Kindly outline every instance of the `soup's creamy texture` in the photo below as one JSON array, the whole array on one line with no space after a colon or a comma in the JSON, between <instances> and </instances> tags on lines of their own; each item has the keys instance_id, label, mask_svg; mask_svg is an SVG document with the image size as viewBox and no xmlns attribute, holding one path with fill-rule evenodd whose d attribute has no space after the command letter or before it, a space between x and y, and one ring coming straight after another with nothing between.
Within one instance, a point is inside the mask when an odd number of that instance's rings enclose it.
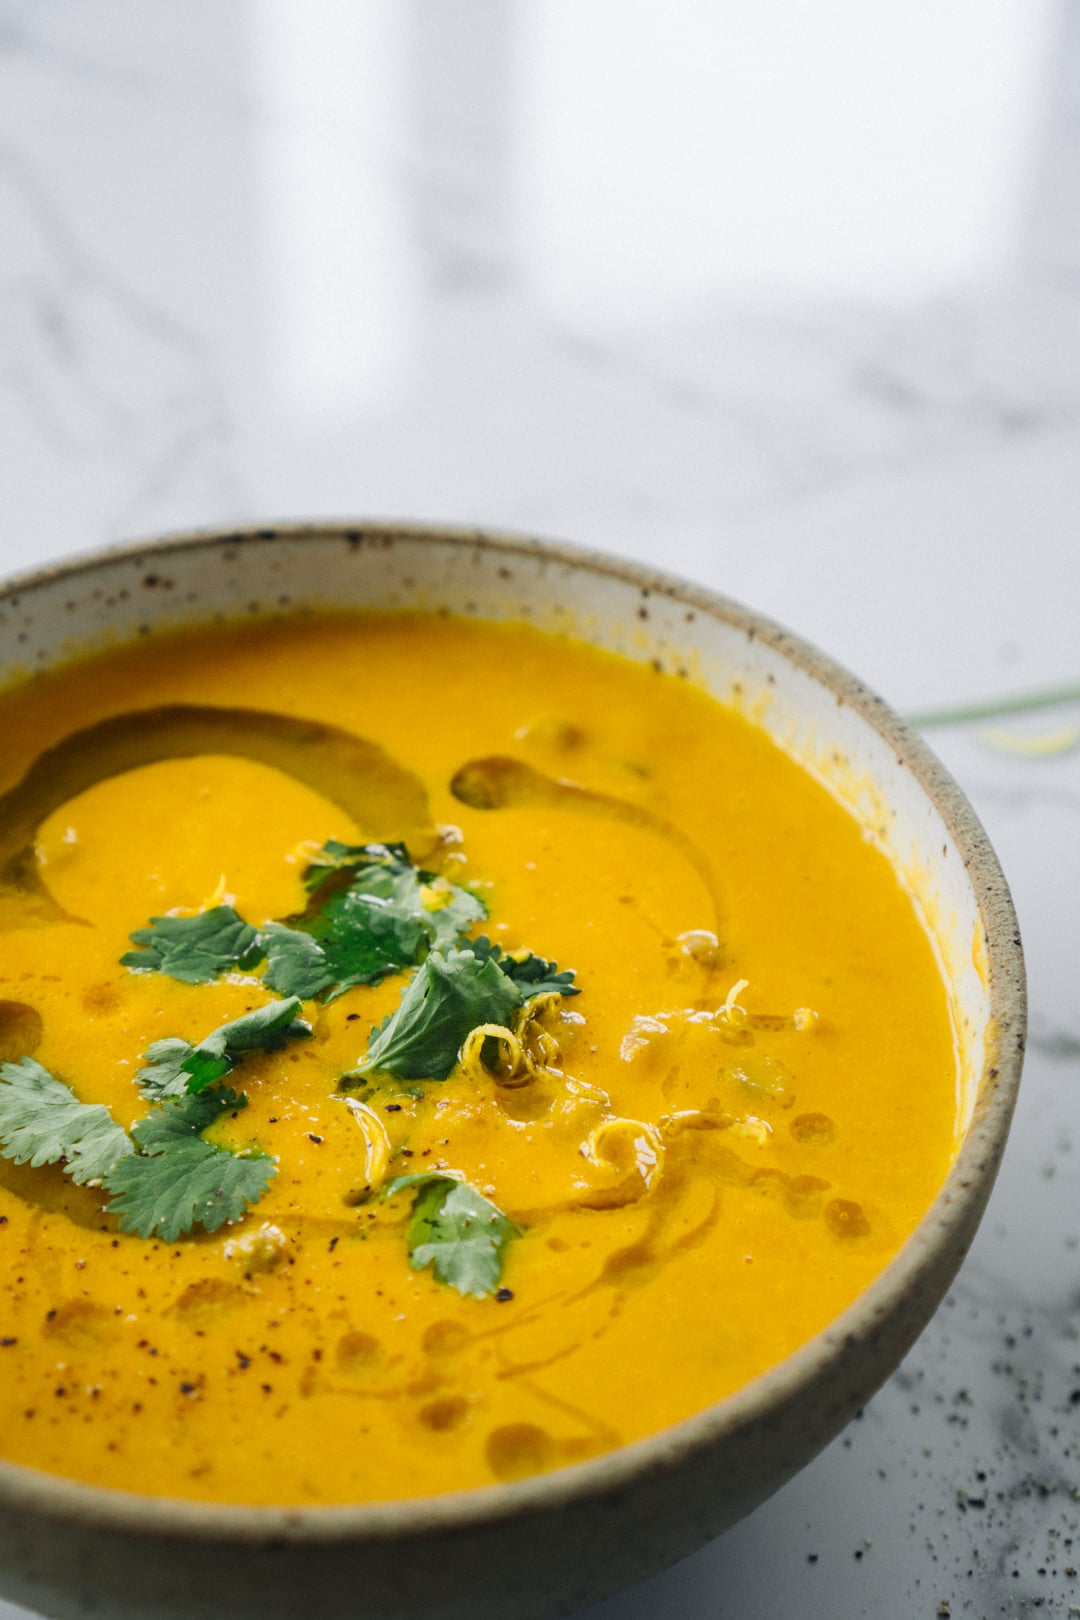
<instances>
[{"instance_id":1,"label":"soup's creamy texture","mask_svg":"<svg viewBox=\"0 0 1080 1620\"><path fill-rule=\"evenodd\" d=\"M241 1220L167 1242L121 1231L100 1186L74 1186L64 1167L0 1161L0 1445L5 1458L90 1482L151 1493L253 1503L345 1503L485 1485L586 1458L693 1414L792 1352L859 1294L910 1232L942 1182L956 1144L956 1063L945 994L928 939L894 872L844 811L761 732L681 680L535 631L417 616L304 618L155 639L17 686L1 700L2 790L11 790L43 750L114 713L163 705L208 703L320 719L377 743L424 783L440 841L412 858L481 898L489 915L466 930L575 970L576 997L543 997L522 1029L532 1066L495 1041L442 1082L374 1072L339 1082L364 1057L371 1028L399 1006L406 975L301 1006L313 1035L244 1056L228 1080L249 1100L211 1126L206 1139L272 1155L277 1173ZM9 902L0 934L0 1055L10 1067L28 1058L128 1129L151 1107L134 1078L152 1041L202 1036L273 999L256 964L195 984L119 962L151 917L227 904L256 927L303 911L305 861L329 838L357 846L372 836L313 786L264 763L218 754L149 764L102 781L53 810L36 833L37 871L60 916L25 915ZM378 1186L417 1171L452 1172L516 1226L498 1252L499 1280L475 1298L409 1262L416 1183L386 1198ZM480 809L449 791L462 765L497 755L588 790ZM434 883L424 903L438 907L448 887Z\"/></svg>"}]
</instances>

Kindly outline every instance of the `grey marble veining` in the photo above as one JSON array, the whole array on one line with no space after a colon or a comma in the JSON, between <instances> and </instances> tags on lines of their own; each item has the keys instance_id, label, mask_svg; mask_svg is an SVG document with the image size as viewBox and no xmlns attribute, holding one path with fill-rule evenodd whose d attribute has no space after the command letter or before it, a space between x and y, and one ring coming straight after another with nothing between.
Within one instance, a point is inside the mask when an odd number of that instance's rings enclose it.
<instances>
[{"instance_id":1,"label":"grey marble veining","mask_svg":"<svg viewBox=\"0 0 1080 1620\"><path fill-rule=\"evenodd\" d=\"M361 513L516 525L664 564L791 623L911 711L1080 677L1080 13L1064 0L744 6L692 0L552 7L539 0L313 0L4 0L0 12L0 562L5 573L138 533L253 517ZM677 1569L590 1612L593 1620L750 1620L1080 1614L1080 750L1035 757L1003 752L970 724L930 735L982 815L1014 887L1031 972L1032 1044L1015 1132L988 1217L951 1296L901 1370L839 1441L751 1519ZM1080 721L1080 705L1025 723L1034 732Z\"/></svg>"}]
</instances>

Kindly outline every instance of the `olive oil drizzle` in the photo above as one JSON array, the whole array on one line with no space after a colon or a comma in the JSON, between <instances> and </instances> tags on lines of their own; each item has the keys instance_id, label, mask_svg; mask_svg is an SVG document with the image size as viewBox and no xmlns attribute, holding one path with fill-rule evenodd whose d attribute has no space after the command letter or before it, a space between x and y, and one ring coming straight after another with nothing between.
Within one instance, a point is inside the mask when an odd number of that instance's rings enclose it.
<instances>
[{"instance_id":1,"label":"olive oil drizzle","mask_svg":"<svg viewBox=\"0 0 1080 1620\"><path fill-rule=\"evenodd\" d=\"M122 713L75 732L38 756L21 781L0 799L0 929L71 920L50 894L37 867L34 848L37 831L48 815L79 794L105 780L137 768L170 759L222 754L243 757L277 769L318 791L350 815L373 838L405 837L416 851L425 851L436 843L423 782L377 744L335 726L319 721L262 710L178 704Z\"/></svg>"},{"instance_id":2,"label":"olive oil drizzle","mask_svg":"<svg viewBox=\"0 0 1080 1620\"><path fill-rule=\"evenodd\" d=\"M454 775L449 786L454 797L471 808L487 811L515 808L545 808L572 811L619 821L665 839L689 861L703 882L712 904L717 938L723 940L726 909L720 881L708 857L675 823L647 808L611 795L587 789L566 779L551 777L520 760L507 756L490 756L467 761Z\"/></svg>"}]
</instances>

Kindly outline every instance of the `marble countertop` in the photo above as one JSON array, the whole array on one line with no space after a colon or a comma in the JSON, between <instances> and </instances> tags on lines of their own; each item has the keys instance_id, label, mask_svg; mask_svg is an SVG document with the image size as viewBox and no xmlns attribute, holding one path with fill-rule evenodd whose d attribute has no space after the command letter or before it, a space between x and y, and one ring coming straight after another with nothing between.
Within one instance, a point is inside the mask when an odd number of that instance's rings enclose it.
<instances>
[{"instance_id":1,"label":"marble countertop","mask_svg":"<svg viewBox=\"0 0 1080 1620\"><path fill-rule=\"evenodd\" d=\"M593 0L574 6L515 0L0 0L0 570L6 573L101 544L191 525L323 514L426 517L532 530L649 561L738 597L816 641L906 712L1080 680L1080 19L1080 9L1050 0L759 0ZM743 1524L677 1568L579 1620L752 1620L1080 1613L1080 747L1018 755L964 723L930 734L986 824L1014 889L1029 961L1033 1037L1015 1129L986 1222L950 1296L897 1375L818 1461ZM1080 726L1080 703L1011 723L1029 736Z\"/></svg>"}]
</instances>

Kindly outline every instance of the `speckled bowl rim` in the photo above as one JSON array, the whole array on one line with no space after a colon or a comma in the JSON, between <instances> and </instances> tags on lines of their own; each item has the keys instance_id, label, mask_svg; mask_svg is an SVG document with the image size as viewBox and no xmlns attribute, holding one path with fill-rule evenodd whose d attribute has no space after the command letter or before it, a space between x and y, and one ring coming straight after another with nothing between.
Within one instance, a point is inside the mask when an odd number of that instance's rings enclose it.
<instances>
[{"instance_id":1,"label":"speckled bowl rim","mask_svg":"<svg viewBox=\"0 0 1080 1620\"><path fill-rule=\"evenodd\" d=\"M1016 1100L1026 1033L1026 991L1022 946L1010 892L988 837L960 788L914 729L846 669L786 628L718 593L664 572L585 548L502 530L414 521L324 519L196 529L80 553L52 567L22 573L0 584L0 604L14 604L44 586L91 573L103 564L282 539L341 537L361 545L417 539L535 559L613 579L716 619L765 643L864 717L921 785L959 850L986 934L990 1016L1002 1036L980 1077L975 1110L953 1165L936 1199L896 1256L850 1306L799 1349L731 1395L663 1431L598 1457L523 1481L439 1495L382 1502L308 1507L203 1503L92 1486L0 1460L0 1506L91 1527L204 1543L298 1545L382 1543L498 1525L620 1491L647 1472L675 1472L685 1458L767 1420L770 1413L795 1401L899 1311L921 1276L952 1249L958 1268L995 1178Z\"/></svg>"}]
</instances>

